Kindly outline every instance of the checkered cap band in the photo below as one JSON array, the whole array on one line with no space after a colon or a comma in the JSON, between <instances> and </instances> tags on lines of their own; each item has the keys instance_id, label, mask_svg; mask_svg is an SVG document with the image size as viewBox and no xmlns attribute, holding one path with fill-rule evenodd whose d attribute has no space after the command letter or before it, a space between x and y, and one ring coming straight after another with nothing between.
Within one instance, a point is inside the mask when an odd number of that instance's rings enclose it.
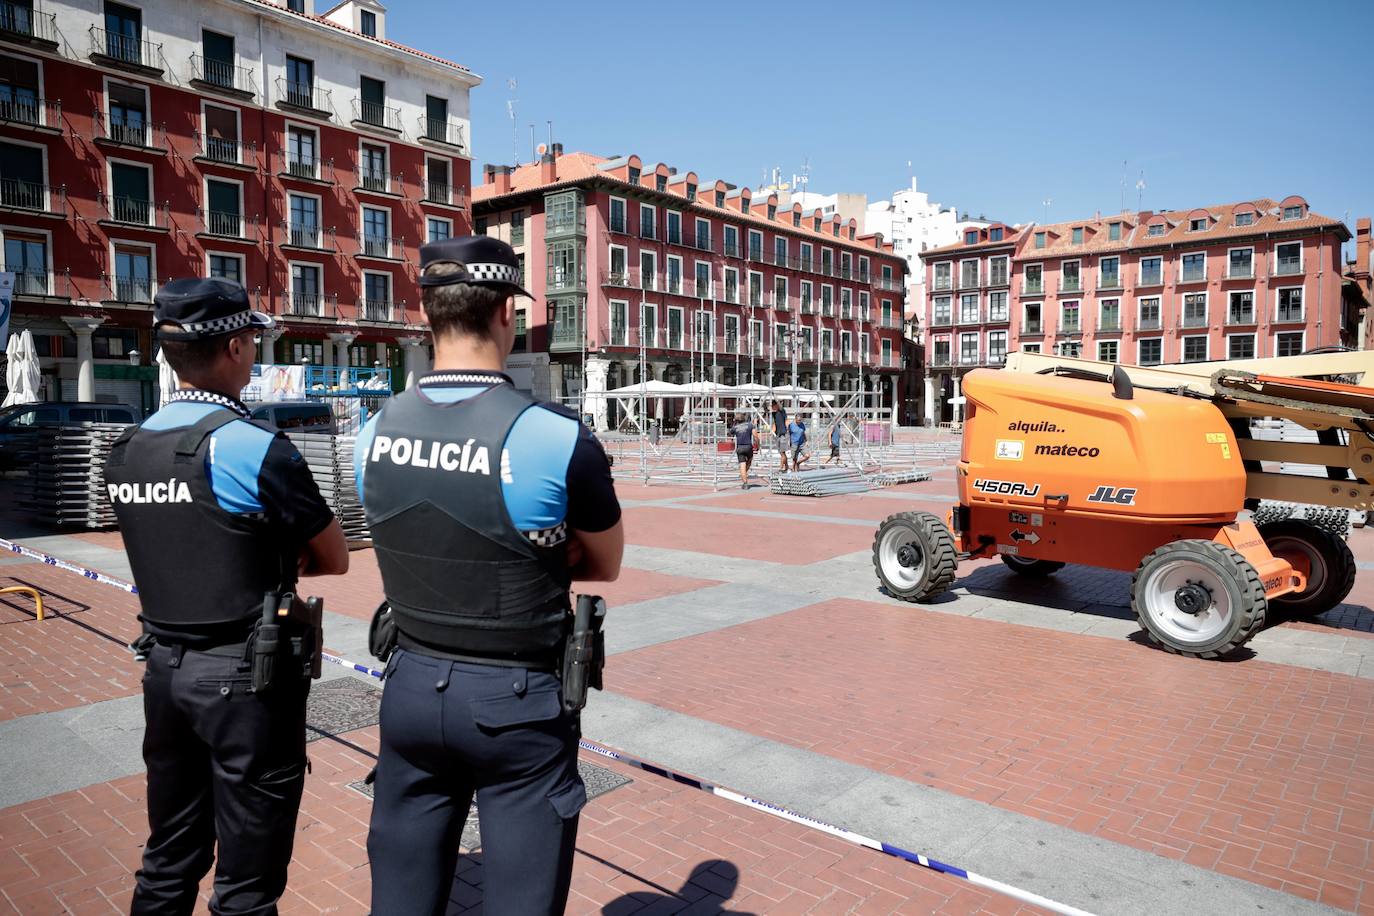
<instances>
[{"instance_id":1,"label":"checkered cap band","mask_svg":"<svg viewBox=\"0 0 1374 916\"><path fill-rule=\"evenodd\" d=\"M565 521L553 527L536 531L526 531L525 536L537 547L551 548L562 544L567 538L567 526Z\"/></svg>"},{"instance_id":2,"label":"checkered cap band","mask_svg":"<svg viewBox=\"0 0 1374 916\"><path fill-rule=\"evenodd\" d=\"M492 263L474 264L466 264L468 276L468 282L495 282L518 285L520 278L518 269L508 265Z\"/></svg>"},{"instance_id":3,"label":"checkered cap band","mask_svg":"<svg viewBox=\"0 0 1374 916\"><path fill-rule=\"evenodd\" d=\"M230 333L250 326L251 320L251 312L247 310L236 314L203 322L190 322L180 324L179 332L188 334L205 335L216 335Z\"/></svg>"}]
</instances>

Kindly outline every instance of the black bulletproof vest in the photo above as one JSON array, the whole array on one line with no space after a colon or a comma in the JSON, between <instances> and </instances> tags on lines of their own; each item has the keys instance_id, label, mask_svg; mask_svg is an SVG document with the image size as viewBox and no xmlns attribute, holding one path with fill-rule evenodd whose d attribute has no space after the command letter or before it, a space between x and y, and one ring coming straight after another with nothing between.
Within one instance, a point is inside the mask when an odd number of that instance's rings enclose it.
<instances>
[{"instance_id":1,"label":"black bulletproof vest","mask_svg":"<svg viewBox=\"0 0 1374 916\"><path fill-rule=\"evenodd\" d=\"M536 402L507 384L498 384L464 400L446 405L429 401L415 388L392 398L379 414L365 469L363 500L386 596L402 636L441 653L492 661L548 658L564 639L569 621L569 579L565 540L551 547L540 546L516 528L506 506L502 486L504 442L519 416Z\"/></svg>"},{"instance_id":2,"label":"black bulletproof vest","mask_svg":"<svg viewBox=\"0 0 1374 916\"><path fill-rule=\"evenodd\" d=\"M114 444L105 466L105 483L116 515L139 594L143 619L155 625L179 630L250 621L261 614L265 593L291 584L282 575L294 577L294 557L288 557L262 515L232 513L220 507L205 471L211 433L239 417L227 409L216 409L191 427L162 430L131 428Z\"/></svg>"}]
</instances>

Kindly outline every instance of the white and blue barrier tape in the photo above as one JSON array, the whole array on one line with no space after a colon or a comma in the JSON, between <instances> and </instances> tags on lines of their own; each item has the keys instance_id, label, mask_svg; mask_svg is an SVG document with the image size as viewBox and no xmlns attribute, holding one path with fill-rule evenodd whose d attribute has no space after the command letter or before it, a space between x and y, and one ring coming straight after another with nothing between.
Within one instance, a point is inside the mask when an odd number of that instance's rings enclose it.
<instances>
[{"instance_id":1,"label":"white and blue barrier tape","mask_svg":"<svg viewBox=\"0 0 1374 916\"><path fill-rule=\"evenodd\" d=\"M1093 916L1088 912L964 869L737 792L654 764L581 738L579 745L583 749L642 771L750 808L827 834L848 842L948 875L965 880L974 885L1065 916ZM47 565L77 573L88 579L118 588L132 594L138 594L135 586L91 569L82 567L0 538L0 548L41 561ZM379 680L383 679L383 672L332 653L321 652L322 660Z\"/></svg>"}]
</instances>

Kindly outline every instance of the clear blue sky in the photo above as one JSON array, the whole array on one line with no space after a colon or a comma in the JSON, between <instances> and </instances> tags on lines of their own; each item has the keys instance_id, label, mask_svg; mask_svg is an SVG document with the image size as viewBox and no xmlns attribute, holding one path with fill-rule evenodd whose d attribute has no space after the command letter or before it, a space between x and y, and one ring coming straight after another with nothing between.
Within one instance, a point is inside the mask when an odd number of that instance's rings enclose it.
<instances>
[{"instance_id":1,"label":"clear blue sky","mask_svg":"<svg viewBox=\"0 0 1374 916\"><path fill-rule=\"evenodd\" d=\"M639 156L752 187L775 165L790 176L809 158L814 192L856 191L878 199L909 183L908 161L922 188L943 204L1013 222L1068 219L1119 209L1125 160L1127 207L1136 207L1135 183L1144 170L1143 208L1158 209L1303 193L1316 211L1349 221L1374 212L1374 3L1369 0L1218 0L1204 3L770 2L708 0L680 5L572 3L456 4L451 0L392 0L389 21L390 37L463 63L486 80L471 96L475 163L509 163L514 156L507 81L514 77L520 157L529 160L531 122L538 142L547 141L549 119L565 149Z\"/></svg>"}]
</instances>

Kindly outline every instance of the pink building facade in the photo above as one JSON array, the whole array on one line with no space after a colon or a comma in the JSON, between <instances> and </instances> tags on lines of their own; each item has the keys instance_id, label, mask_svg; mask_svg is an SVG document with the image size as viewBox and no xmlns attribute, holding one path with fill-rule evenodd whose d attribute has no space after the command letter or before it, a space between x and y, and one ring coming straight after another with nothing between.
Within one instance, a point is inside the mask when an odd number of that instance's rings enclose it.
<instances>
[{"instance_id":1,"label":"pink building facade","mask_svg":"<svg viewBox=\"0 0 1374 916\"><path fill-rule=\"evenodd\" d=\"M754 197L751 190L673 170L662 164L646 168L637 155L610 160L583 153L566 153L556 146L541 162L515 168L488 165L485 182L473 191L474 230L509 240L526 265L527 288L538 298L518 316L524 327L514 357L548 376L529 385L540 397L567 398L639 382L642 351L649 379L681 383L695 378L729 383L791 384L837 391L868 391L870 404L899 405L906 262L879 236L860 235L856 222L793 207L779 208L776 196ZM597 420L614 426L617 417L612 414ZM533 358L547 353L546 365Z\"/></svg>"},{"instance_id":2,"label":"pink building facade","mask_svg":"<svg viewBox=\"0 0 1374 916\"><path fill-rule=\"evenodd\" d=\"M1005 351L1054 352L1112 363L1143 365L1294 355L1316 348L1351 342L1353 329L1342 328L1342 244L1352 236L1340 221L1312 213L1303 197L1292 196L1279 201L1264 199L1190 210L1130 213L1021 228L1014 236L1005 324L997 289L988 284L1007 248L974 237L921 255L927 272L927 347L931 368L927 420L952 420L958 378L971 367L1000 364Z\"/></svg>"}]
</instances>

